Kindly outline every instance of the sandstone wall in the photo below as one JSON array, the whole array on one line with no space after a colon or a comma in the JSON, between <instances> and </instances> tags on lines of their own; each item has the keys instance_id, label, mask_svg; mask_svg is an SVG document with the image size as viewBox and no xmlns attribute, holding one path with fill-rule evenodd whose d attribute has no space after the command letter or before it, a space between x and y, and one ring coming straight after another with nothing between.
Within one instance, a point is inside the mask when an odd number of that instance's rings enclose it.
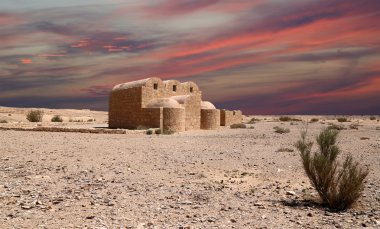
<instances>
[{"instance_id":1,"label":"sandstone wall","mask_svg":"<svg viewBox=\"0 0 380 229\"><path fill-rule=\"evenodd\" d=\"M183 105L184 105L186 115L185 122L186 122L185 127L186 130L200 129L201 121L200 123L201 117L201 97L198 95L194 95L190 96L185 100Z\"/></svg>"},{"instance_id":2,"label":"sandstone wall","mask_svg":"<svg viewBox=\"0 0 380 229\"><path fill-rule=\"evenodd\" d=\"M167 131L178 132L185 131L185 109L183 108L163 108L163 122L162 131Z\"/></svg>"},{"instance_id":3,"label":"sandstone wall","mask_svg":"<svg viewBox=\"0 0 380 229\"><path fill-rule=\"evenodd\" d=\"M142 90L141 86L136 88L132 88L121 90L116 90L111 92L109 99L109 128L121 128L132 129L137 128L137 126L141 125L140 119L143 114L141 106L142 96Z\"/></svg>"},{"instance_id":4,"label":"sandstone wall","mask_svg":"<svg viewBox=\"0 0 380 229\"><path fill-rule=\"evenodd\" d=\"M226 110L222 109L224 110L220 110L220 125L223 126L229 126L233 124L243 123L242 122L243 118L242 116L242 112L240 111L230 111Z\"/></svg>"},{"instance_id":5,"label":"sandstone wall","mask_svg":"<svg viewBox=\"0 0 380 229\"><path fill-rule=\"evenodd\" d=\"M220 125L220 110L216 109L201 109L201 129L211 130L213 129L217 129Z\"/></svg>"},{"instance_id":6,"label":"sandstone wall","mask_svg":"<svg viewBox=\"0 0 380 229\"><path fill-rule=\"evenodd\" d=\"M161 128L162 116L162 108L145 108L141 109L143 110L142 114L143 114L140 118L141 127L142 126L144 126L148 128Z\"/></svg>"}]
</instances>

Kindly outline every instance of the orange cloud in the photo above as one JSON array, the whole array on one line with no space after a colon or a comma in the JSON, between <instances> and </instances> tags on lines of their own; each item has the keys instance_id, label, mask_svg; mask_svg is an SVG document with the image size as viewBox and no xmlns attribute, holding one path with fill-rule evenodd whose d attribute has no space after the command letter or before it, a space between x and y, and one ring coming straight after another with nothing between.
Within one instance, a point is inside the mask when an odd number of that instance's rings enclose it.
<instances>
[{"instance_id":1,"label":"orange cloud","mask_svg":"<svg viewBox=\"0 0 380 229\"><path fill-rule=\"evenodd\" d=\"M28 58L22 58L24 59L20 59L20 63L24 64L25 65L33 63L32 62L32 60Z\"/></svg>"}]
</instances>

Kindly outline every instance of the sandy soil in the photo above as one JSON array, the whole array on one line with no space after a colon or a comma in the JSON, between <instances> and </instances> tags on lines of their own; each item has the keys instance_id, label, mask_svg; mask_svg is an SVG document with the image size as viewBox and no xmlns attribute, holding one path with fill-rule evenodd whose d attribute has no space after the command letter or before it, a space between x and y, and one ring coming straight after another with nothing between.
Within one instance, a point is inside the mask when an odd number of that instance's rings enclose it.
<instances>
[{"instance_id":1,"label":"sandy soil","mask_svg":"<svg viewBox=\"0 0 380 229\"><path fill-rule=\"evenodd\" d=\"M365 227L380 228L380 123L367 117L351 117L351 122L342 123L348 129L340 131L339 143L343 152L340 158L349 152L364 165L371 166L363 197L353 209L339 213L331 212L312 201L317 197L302 169L298 152L294 149L293 144L299 137L302 122L278 122L275 117L255 116L261 120L249 126L253 129L233 129L225 128L214 131L192 131L171 135L118 135L67 133L0 131L0 228L358 228ZM318 117L320 121L309 124L310 138L314 138L319 131L330 123L337 123L334 117ZM68 111L64 116L95 117L85 110L74 115ZM274 132L274 126L289 128L291 133L279 134ZM99 112L95 118L101 123L106 122L106 112ZM15 119L14 123L6 123L1 125L28 125ZM6 117L23 117L7 111L12 116L2 115ZM348 128L354 123L358 124L357 130ZM297 117L307 120L316 116Z\"/></svg>"}]
</instances>

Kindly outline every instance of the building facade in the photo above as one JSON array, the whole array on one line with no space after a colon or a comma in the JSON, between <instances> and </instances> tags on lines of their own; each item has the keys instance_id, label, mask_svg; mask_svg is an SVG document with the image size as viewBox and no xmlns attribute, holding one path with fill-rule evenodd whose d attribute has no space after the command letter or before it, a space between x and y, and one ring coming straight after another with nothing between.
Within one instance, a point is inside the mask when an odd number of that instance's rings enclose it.
<instances>
[{"instance_id":1,"label":"building facade","mask_svg":"<svg viewBox=\"0 0 380 229\"><path fill-rule=\"evenodd\" d=\"M187 82L181 83L175 80L162 81L160 78L154 77L141 80L116 85L111 91L109 99L109 128L135 129L140 128L161 128L161 130L166 130L176 132L198 129L216 129L220 126L227 126L236 123L242 123L242 115L241 111L229 111L216 109L212 103L201 100L202 94L197 85L192 82Z\"/></svg>"}]
</instances>

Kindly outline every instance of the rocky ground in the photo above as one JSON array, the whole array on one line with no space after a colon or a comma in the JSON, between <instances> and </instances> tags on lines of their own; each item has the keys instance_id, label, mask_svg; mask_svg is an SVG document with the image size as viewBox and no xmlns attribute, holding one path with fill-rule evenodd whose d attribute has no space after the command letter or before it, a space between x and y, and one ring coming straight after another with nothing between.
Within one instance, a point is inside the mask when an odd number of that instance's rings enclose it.
<instances>
[{"instance_id":1,"label":"rocky ground","mask_svg":"<svg viewBox=\"0 0 380 229\"><path fill-rule=\"evenodd\" d=\"M192 131L171 135L141 135L126 134L120 135L10 131L0 131L0 228L363 228L380 228L380 123L367 117L351 117L350 122L342 123L347 129L341 130L338 139L342 152L341 158L349 152L363 165L368 165L370 170L363 197L353 209L341 213L332 212L318 204L317 197L302 169L299 154L292 145L299 137L302 122L294 121L282 122L273 117L262 117L253 124L249 124L247 129L232 129L226 128L214 131ZM320 120L308 125L311 140L324 127L331 123L338 124L335 117L316 117ZM273 131L275 126L290 129L289 133L280 134ZM16 121L2 125L22 125ZM303 121L314 117L302 116Z\"/></svg>"}]
</instances>

